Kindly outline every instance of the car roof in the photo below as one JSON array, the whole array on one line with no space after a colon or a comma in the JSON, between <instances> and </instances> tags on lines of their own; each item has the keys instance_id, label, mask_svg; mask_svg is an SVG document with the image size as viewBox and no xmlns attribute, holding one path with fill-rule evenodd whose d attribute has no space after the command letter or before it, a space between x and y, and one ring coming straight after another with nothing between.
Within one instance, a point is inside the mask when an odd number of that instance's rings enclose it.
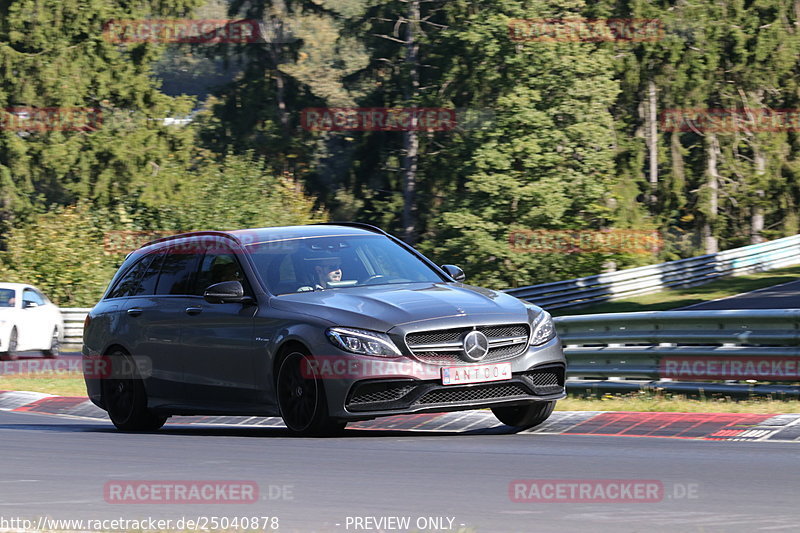
<instances>
[{"instance_id":1,"label":"car roof","mask_svg":"<svg viewBox=\"0 0 800 533\"><path fill-rule=\"evenodd\" d=\"M286 226L244 229L228 231L202 231L190 232L164 237L144 244L139 250L161 243L192 237L200 237L204 236L229 238L240 244L245 246L278 240L332 236L379 235L387 235L377 227L356 223L323 223L317 224L294 226Z\"/></svg>"},{"instance_id":2,"label":"car roof","mask_svg":"<svg viewBox=\"0 0 800 533\"><path fill-rule=\"evenodd\" d=\"M10 289L14 289L16 290L24 288L31 288L35 289L37 288L33 286L28 284L16 283L12 283L0 282L0 288Z\"/></svg>"},{"instance_id":3,"label":"car roof","mask_svg":"<svg viewBox=\"0 0 800 533\"><path fill-rule=\"evenodd\" d=\"M289 226L246 229L227 232L233 236L241 243L245 245L258 244L264 242L289 239L304 238L338 236L366 235L378 233L384 233L376 228L373 230L360 227L330 224L316 224L303 226Z\"/></svg>"}]
</instances>

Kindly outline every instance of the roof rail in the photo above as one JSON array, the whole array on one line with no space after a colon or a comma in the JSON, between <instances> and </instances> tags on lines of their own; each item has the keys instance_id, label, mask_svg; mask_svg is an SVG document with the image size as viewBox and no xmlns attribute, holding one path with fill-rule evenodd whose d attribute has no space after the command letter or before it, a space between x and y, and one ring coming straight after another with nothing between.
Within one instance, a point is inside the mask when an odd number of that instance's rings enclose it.
<instances>
[{"instance_id":1,"label":"roof rail","mask_svg":"<svg viewBox=\"0 0 800 533\"><path fill-rule=\"evenodd\" d=\"M367 230L372 232L377 233L384 235L390 235L380 228L376 226L364 223L358 222L322 222L313 224L314 225L333 225L353 227Z\"/></svg>"},{"instance_id":2,"label":"roof rail","mask_svg":"<svg viewBox=\"0 0 800 533\"><path fill-rule=\"evenodd\" d=\"M146 243L139 247L142 248L155 244L177 239L193 237L209 236L226 237L238 242L235 237L226 232L205 230L205 231L187 232L163 237Z\"/></svg>"}]
</instances>

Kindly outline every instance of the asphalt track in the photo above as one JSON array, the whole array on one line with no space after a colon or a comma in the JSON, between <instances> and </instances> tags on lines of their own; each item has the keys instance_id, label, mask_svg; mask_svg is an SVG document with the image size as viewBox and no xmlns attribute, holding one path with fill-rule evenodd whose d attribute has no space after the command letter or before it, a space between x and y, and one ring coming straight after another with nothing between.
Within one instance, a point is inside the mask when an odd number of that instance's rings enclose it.
<instances>
[{"instance_id":1,"label":"asphalt track","mask_svg":"<svg viewBox=\"0 0 800 533\"><path fill-rule=\"evenodd\" d=\"M742 309L800 309L800 280L798 280L737 295L730 297L684 307L680 310L719 310Z\"/></svg>"},{"instance_id":2,"label":"asphalt track","mask_svg":"<svg viewBox=\"0 0 800 533\"><path fill-rule=\"evenodd\" d=\"M381 529L387 531L527 532L532 531L788 531L800 529L797 495L800 485L796 470L800 451L799 442L731 442L683 439L613 437L585 435L461 433L438 431L348 429L342 437L322 439L291 438L283 428L172 424L153 434L125 434L116 432L106 420L0 411L0 441L3 447L1 518L49 518L84 520L192 518L202 516L278 516L281 532L380 531L377 527L355 529L347 517L411 516L412 524L421 517L451 517L451 528ZM258 502L245 504L110 503L107 498L106 483L132 480L160 483L170 480L218 480L255 482L259 488ZM663 488L655 500L629 502L515 502L509 491L515 480L651 480Z\"/></svg>"},{"instance_id":3,"label":"asphalt track","mask_svg":"<svg viewBox=\"0 0 800 533\"><path fill-rule=\"evenodd\" d=\"M268 420L262 425L229 425L220 417L175 417L159 433L120 434L90 406L34 394L16 407L24 412L0 411L0 440L3 450L0 480L0 531L15 529L2 520L25 518L37 526L41 518L82 520L174 520L165 530L194 530L177 520L207 517L277 517L280 532L412 531L509 532L557 531L664 532L800 531L798 460L800 456L800 417L756 415L727 419L718 415L637 415L557 414L543 431L516 434L489 421L485 412L460 413L457 418L349 427L342 437L322 439L291 438L282 427ZM159 484L171 481L254 482L259 494L254 503L115 503L108 499L107 484L134 481ZM540 487L563 480L562 487L579 482L589 484L646 481L660 487L656 498L620 501L574 501L542 498L538 501L514 501L517 480L539 480ZM800 281L690 307L694 309L800 308ZM407 516L411 527L403 528L393 521L375 521ZM262 523L256 530L273 531L272 522ZM101 529L85 522L82 529ZM441 517L441 526L427 520ZM26 409L62 413L41 414Z\"/></svg>"}]
</instances>

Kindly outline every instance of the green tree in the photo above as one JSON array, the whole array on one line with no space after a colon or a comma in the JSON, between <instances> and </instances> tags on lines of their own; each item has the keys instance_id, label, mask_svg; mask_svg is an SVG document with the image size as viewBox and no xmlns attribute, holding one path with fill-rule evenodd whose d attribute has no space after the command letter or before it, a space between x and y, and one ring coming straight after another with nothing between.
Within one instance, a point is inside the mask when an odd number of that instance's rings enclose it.
<instances>
[{"instance_id":1,"label":"green tree","mask_svg":"<svg viewBox=\"0 0 800 533\"><path fill-rule=\"evenodd\" d=\"M481 3L478 10L466 2L450 3L449 8L462 10L447 31L450 57L457 58L446 65L445 81L460 105L493 108L497 116L493 124L472 133L474 150L455 165L464 191L447 201L439 218L433 224L433 243L426 247L436 255L465 264L473 281L501 288L551 279L556 274L596 273L605 258L592 255L566 257L559 253L537 255L519 253L509 246L509 231L539 228L604 228L614 221L614 128L610 108L620 89L613 77L613 59L609 50L590 42L521 42L510 39L509 24L515 19L554 18L568 14L579 15L582 5L574 1L566 11L563 4L507 0Z\"/></svg>"}]
</instances>

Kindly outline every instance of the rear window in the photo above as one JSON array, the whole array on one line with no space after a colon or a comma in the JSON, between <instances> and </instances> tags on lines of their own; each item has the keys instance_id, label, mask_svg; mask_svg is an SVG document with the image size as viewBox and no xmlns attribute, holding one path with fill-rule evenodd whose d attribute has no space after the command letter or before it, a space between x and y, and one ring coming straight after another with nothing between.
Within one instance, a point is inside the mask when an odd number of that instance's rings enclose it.
<instances>
[{"instance_id":1,"label":"rear window","mask_svg":"<svg viewBox=\"0 0 800 533\"><path fill-rule=\"evenodd\" d=\"M159 274L162 261L164 257L164 253L152 253L152 260L148 266L136 288L130 296L145 296L155 294L155 290Z\"/></svg>"},{"instance_id":2,"label":"rear window","mask_svg":"<svg viewBox=\"0 0 800 533\"><path fill-rule=\"evenodd\" d=\"M154 256L151 254L140 258L117 282L108 294L107 298L114 298L127 297L133 295L137 289L142 276L149 266Z\"/></svg>"}]
</instances>

